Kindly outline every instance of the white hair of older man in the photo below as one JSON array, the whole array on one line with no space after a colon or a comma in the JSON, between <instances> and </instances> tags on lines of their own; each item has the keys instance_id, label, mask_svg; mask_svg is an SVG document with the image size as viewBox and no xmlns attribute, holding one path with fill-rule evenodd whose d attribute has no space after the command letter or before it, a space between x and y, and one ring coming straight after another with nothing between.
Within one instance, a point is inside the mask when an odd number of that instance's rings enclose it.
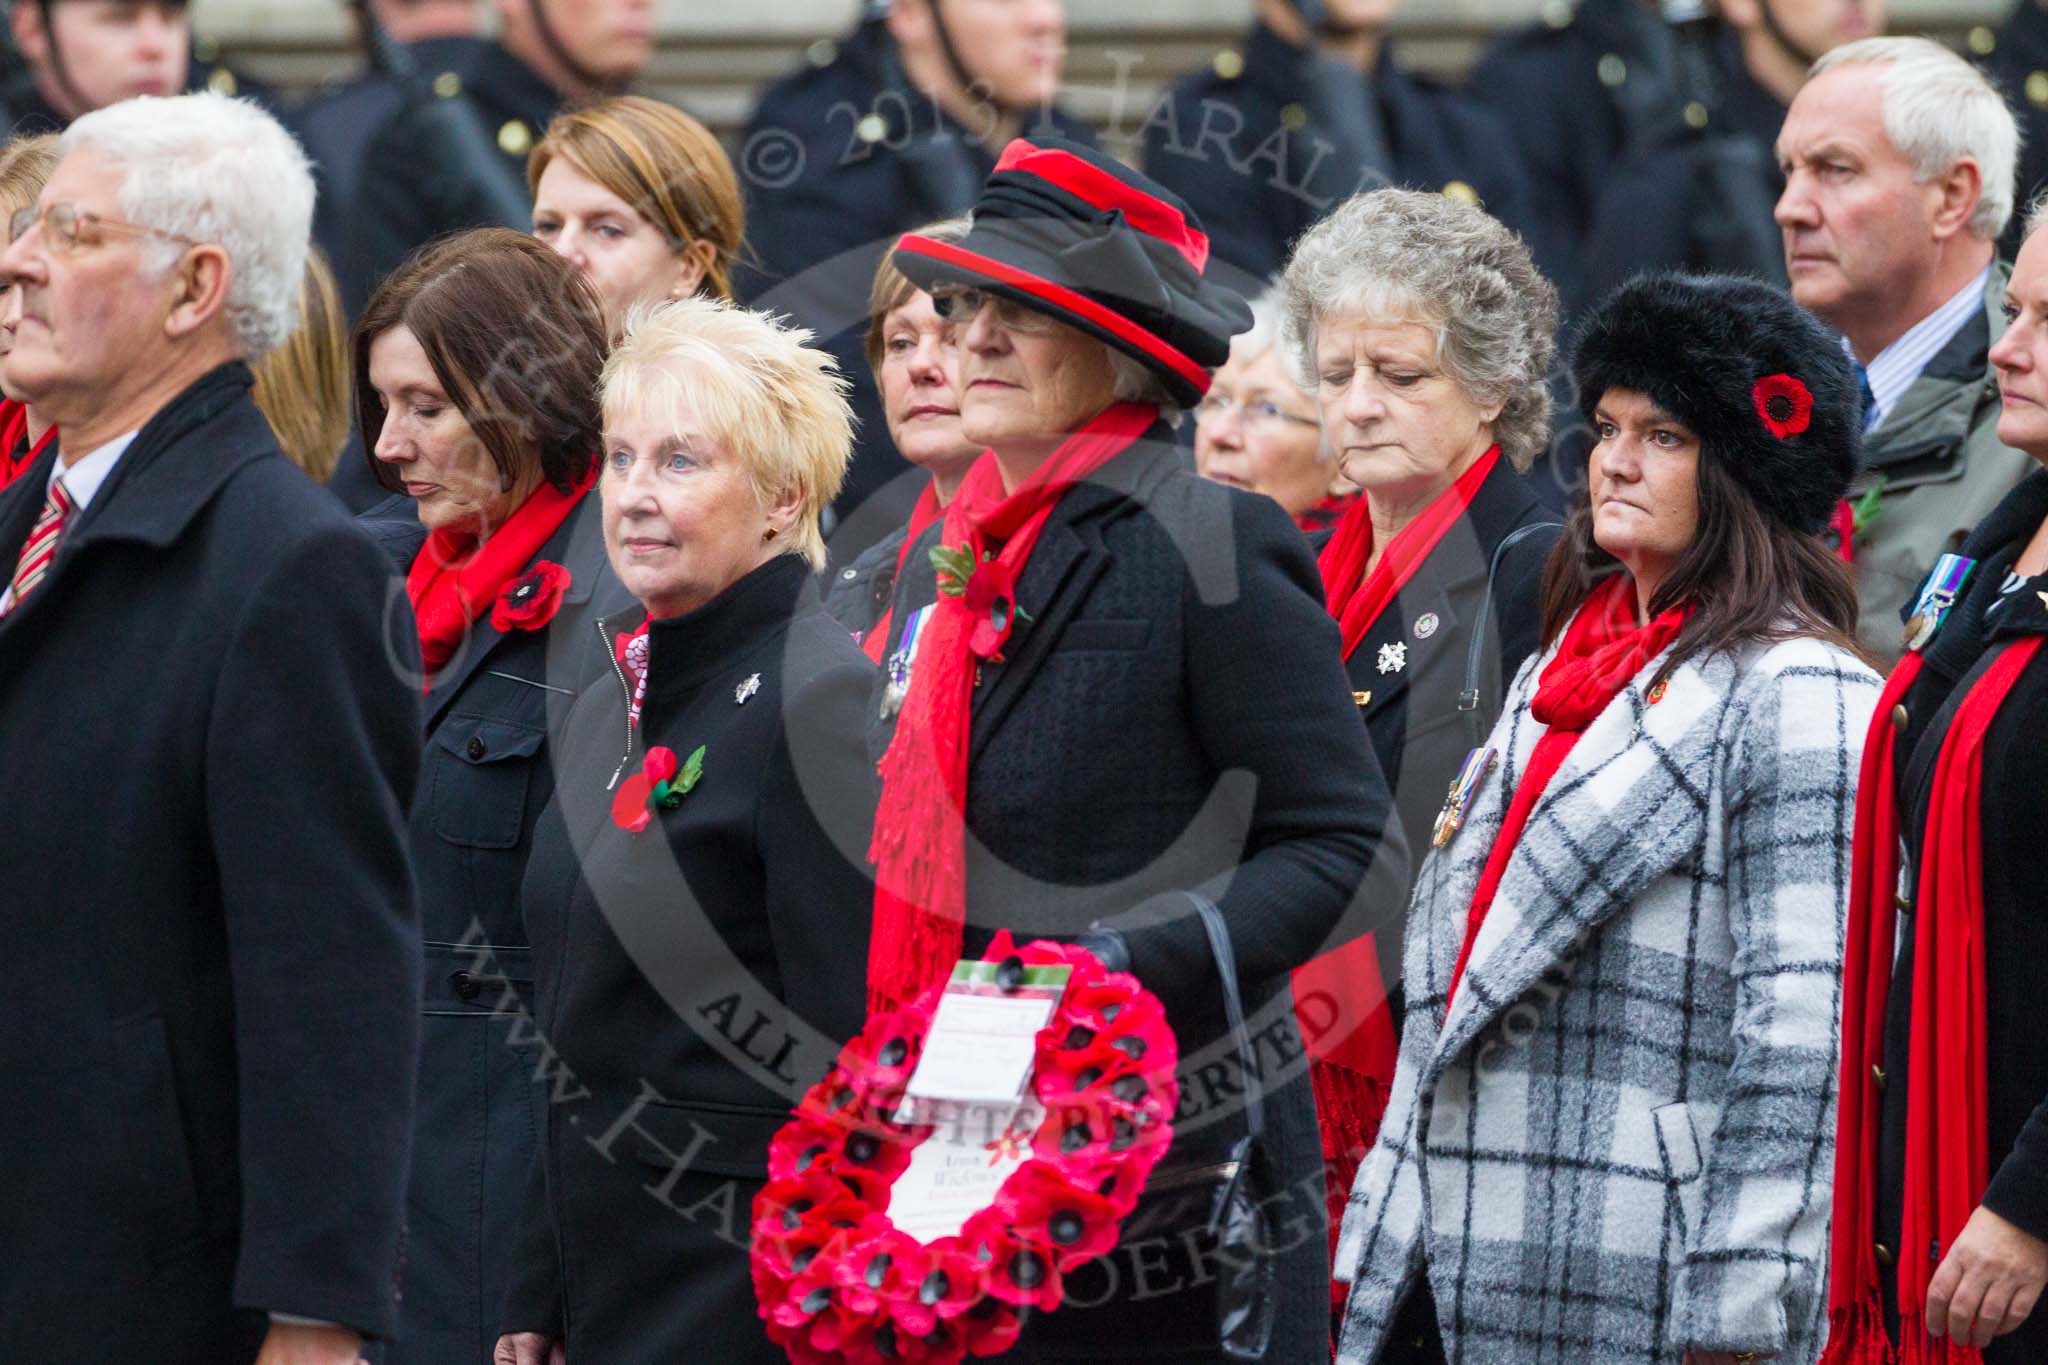
<instances>
[{"instance_id":1,"label":"white hair of older man","mask_svg":"<svg viewBox=\"0 0 2048 1365\"><path fill-rule=\"evenodd\" d=\"M1859 40L1829 51L1811 66L1811 77L1845 66L1884 67L1880 82L1884 130L1891 143L1913 164L1916 178L1921 184L1945 173L1965 157L1975 160L1981 175L1980 199L1968 225L1970 233L1989 241L2001 235L2014 209L2016 172L2021 136L2015 116L2002 95L1977 68L1943 45L1922 37L1877 37Z\"/></svg>"},{"instance_id":2,"label":"white hair of older man","mask_svg":"<svg viewBox=\"0 0 2048 1365\"><path fill-rule=\"evenodd\" d=\"M60 155L88 146L122 164L121 214L129 222L223 249L232 265L225 311L244 359L258 360L281 344L298 325L300 288L309 241L315 191L308 157L277 120L251 101L208 92L163 98L139 96L81 116L61 136ZM184 251L180 244L153 238L146 244L153 271L167 270Z\"/></svg>"}]
</instances>

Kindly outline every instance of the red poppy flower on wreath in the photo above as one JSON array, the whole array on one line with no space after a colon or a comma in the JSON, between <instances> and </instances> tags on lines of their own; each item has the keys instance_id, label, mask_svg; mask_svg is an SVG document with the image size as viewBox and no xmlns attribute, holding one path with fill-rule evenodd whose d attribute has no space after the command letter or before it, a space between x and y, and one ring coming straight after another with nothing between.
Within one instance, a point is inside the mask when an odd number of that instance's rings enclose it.
<instances>
[{"instance_id":1,"label":"red poppy flower on wreath","mask_svg":"<svg viewBox=\"0 0 2048 1365\"><path fill-rule=\"evenodd\" d=\"M506 586L493 605L489 623L500 632L519 630L534 631L544 628L556 615L566 590L571 585L571 574L564 566L542 559Z\"/></svg>"},{"instance_id":2,"label":"red poppy flower on wreath","mask_svg":"<svg viewBox=\"0 0 2048 1365\"><path fill-rule=\"evenodd\" d=\"M1118 1210L1112 1202L1064 1178L1045 1162L1031 1162L1020 1168L1015 1179L1007 1182L995 1208L1022 1241L1050 1247L1060 1269L1066 1271L1114 1249L1118 1238Z\"/></svg>"},{"instance_id":3,"label":"red poppy flower on wreath","mask_svg":"<svg viewBox=\"0 0 2048 1365\"><path fill-rule=\"evenodd\" d=\"M1806 386L1797 378L1789 374L1780 373L1760 378L1752 388L1752 397L1756 412L1765 426L1777 439L1784 440L1808 430L1813 409L1813 398Z\"/></svg>"}]
</instances>

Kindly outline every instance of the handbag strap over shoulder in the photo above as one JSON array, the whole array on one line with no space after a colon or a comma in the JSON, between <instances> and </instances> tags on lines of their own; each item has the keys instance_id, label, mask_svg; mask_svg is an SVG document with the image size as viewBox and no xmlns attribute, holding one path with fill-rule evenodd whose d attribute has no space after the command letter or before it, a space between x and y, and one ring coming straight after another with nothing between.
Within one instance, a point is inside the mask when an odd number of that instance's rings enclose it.
<instances>
[{"instance_id":1,"label":"handbag strap over shoulder","mask_svg":"<svg viewBox=\"0 0 2048 1365\"><path fill-rule=\"evenodd\" d=\"M1204 929L1216 966L1222 993L1226 1022L1238 1054L1246 1095L1245 1111L1248 1135L1256 1141L1263 1139L1264 1119L1263 1085L1254 1064L1255 1056L1246 1023L1230 931L1219 907L1206 897L1190 891L1185 893L1195 907Z\"/></svg>"}]
</instances>

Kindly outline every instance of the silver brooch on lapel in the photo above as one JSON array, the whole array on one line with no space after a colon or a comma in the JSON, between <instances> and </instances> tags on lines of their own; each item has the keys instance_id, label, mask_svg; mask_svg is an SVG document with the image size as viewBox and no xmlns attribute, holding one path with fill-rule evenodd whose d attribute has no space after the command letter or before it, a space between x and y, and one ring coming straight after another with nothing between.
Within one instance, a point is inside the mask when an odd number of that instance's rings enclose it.
<instances>
[{"instance_id":1,"label":"silver brooch on lapel","mask_svg":"<svg viewBox=\"0 0 2048 1365\"><path fill-rule=\"evenodd\" d=\"M1440 624L1440 619L1435 612L1425 612L1413 623L1413 634L1418 639L1427 639L1435 634Z\"/></svg>"},{"instance_id":2,"label":"silver brooch on lapel","mask_svg":"<svg viewBox=\"0 0 2048 1365\"><path fill-rule=\"evenodd\" d=\"M1377 658L1377 669L1382 674L1398 672L1405 668L1407 648L1405 642L1393 641L1380 646Z\"/></svg>"},{"instance_id":3,"label":"silver brooch on lapel","mask_svg":"<svg viewBox=\"0 0 2048 1365\"><path fill-rule=\"evenodd\" d=\"M735 703L743 705L760 690L761 682L761 675L757 672L749 676L735 688Z\"/></svg>"}]
</instances>

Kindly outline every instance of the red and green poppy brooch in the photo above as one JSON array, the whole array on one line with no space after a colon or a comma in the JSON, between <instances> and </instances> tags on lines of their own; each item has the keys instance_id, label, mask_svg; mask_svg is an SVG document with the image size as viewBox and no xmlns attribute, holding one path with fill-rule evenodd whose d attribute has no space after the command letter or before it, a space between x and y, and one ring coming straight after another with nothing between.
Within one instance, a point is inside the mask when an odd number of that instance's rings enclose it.
<instances>
[{"instance_id":1,"label":"red and green poppy brooch","mask_svg":"<svg viewBox=\"0 0 2048 1365\"><path fill-rule=\"evenodd\" d=\"M674 751L664 746L653 746L646 752L641 771L625 778L614 792L611 817L619 827L636 834L648 827L654 811L674 809L701 778L707 745L699 745L680 765Z\"/></svg>"}]
</instances>

